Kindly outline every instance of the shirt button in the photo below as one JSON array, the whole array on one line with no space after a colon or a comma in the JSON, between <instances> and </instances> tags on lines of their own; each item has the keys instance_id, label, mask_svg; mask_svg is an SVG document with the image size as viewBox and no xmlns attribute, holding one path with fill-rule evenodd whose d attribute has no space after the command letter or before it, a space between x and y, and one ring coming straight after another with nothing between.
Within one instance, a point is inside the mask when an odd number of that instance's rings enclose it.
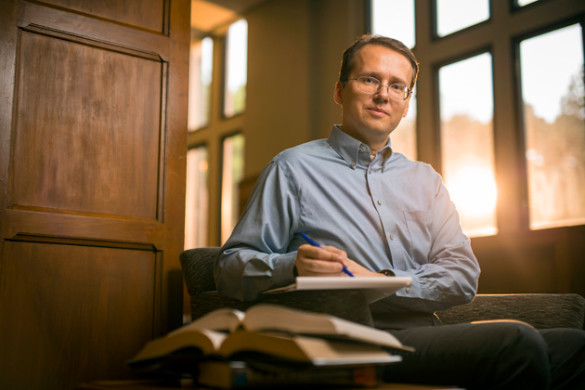
<instances>
[{"instance_id":1,"label":"shirt button","mask_svg":"<svg viewBox=\"0 0 585 390\"><path fill-rule=\"evenodd\" d=\"M366 150L366 148L363 144L360 148L361 153L362 152L365 152Z\"/></svg>"},{"instance_id":2,"label":"shirt button","mask_svg":"<svg viewBox=\"0 0 585 390\"><path fill-rule=\"evenodd\" d=\"M393 240L394 238L393 234L390 234L389 236L390 240Z\"/></svg>"},{"instance_id":3,"label":"shirt button","mask_svg":"<svg viewBox=\"0 0 585 390\"><path fill-rule=\"evenodd\" d=\"M355 162L351 162L351 167L355 167L356 163Z\"/></svg>"},{"instance_id":4,"label":"shirt button","mask_svg":"<svg viewBox=\"0 0 585 390\"><path fill-rule=\"evenodd\" d=\"M378 205L382 205L382 203L379 199L377 202Z\"/></svg>"}]
</instances>

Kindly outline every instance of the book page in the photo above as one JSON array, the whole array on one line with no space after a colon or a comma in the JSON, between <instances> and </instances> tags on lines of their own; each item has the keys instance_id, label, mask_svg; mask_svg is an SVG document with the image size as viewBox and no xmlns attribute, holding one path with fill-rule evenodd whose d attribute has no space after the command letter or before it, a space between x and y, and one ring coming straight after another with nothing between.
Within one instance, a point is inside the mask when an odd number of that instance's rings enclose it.
<instances>
[{"instance_id":1,"label":"book page","mask_svg":"<svg viewBox=\"0 0 585 390\"><path fill-rule=\"evenodd\" d=\"M262 354L299 362L309 362L316 366L329 365L364 364L368 363L372 364L389 363L400 361L400 356L391 354L376 345L342 342L301 335L288 335L284 333L272 332L252 332L240 330L226 337L220 349L221 356L239 359L245 357L247 353Z\"/></svg>"},{"instance_id":2,"label":"book page","mask_svg":"<svg viewBox=\"0 0 585 390\"><path fill-rule=\"evenodd\" d=\"M304 277L296 277L296 290L348 289L381 289L394 292L401 288L408 286L412 284L412 278L408 277L386 277L384 278L374 277Z\"/></svg>"},{"instance_id":3,"label":"book page","mask_svg":"<svg viewBox=\"0 0 585 390\"><path fill-rule=\"evenodd\" d=\"M356 323L323 313L317 313L299 310L277 305L267 304L258 304L247 310L243 325L248 331L258 331L277 330L291 332L295 334L304 334L345 338L370 344L404 350L413 350L409 347L403 346L398 339L389 333L375 328Z\"/></svg>"},{"instance_id":4,"label":"book page","mask_svg":"<svg viewBox=\"0 0 585 390\"><path fill-rule=\"evenodd\" d=\"M209 329L217 331L233 332L239 327L245 317L245 313L236 309L230 308L220 308L209 313L184 326L181 327L169 333L169 335L185 332L188 332L195 329Z\"/></svg>"},{"instance_id":5,"label":"book page","mask_svg":"<svg viewBox=\"0 0 585 390\"><path fill-rule=\"evenodd\" d=\"M192 356L200 356L200 357L217 353L227 336L225 333L204 329L194 329L190 332L185 332L170 334L166 336L149 341L138 353L138 354L127 363L131 366L134 365L140 365L140 362L162 357L184 348L191 347L200 350Z\"/></svg>"}]
</instances>

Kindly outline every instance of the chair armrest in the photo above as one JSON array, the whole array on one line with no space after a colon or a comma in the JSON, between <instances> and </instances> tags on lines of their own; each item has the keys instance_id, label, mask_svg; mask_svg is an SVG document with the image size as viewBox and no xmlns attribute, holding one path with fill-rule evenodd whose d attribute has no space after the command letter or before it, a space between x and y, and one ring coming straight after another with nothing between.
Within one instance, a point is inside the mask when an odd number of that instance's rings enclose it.
<instances>
[{"instance_id":1,"label":"chair armrest","mask_svg":"<svg viewBox=\"0 0 585 390\"><path fill-rule=\"evenodd\" d=\"M204 247L186 250L180 254L180 259L185 281L189 295L192 296L208 291L212 291L216 289L213 273L214 264L220 250L220 247Z\"/></svg>"},{"instance_id":2,"label":"chair armrest","mask_svg":"<svg viewBox=\"0 0 585 390\"><path fill-rule=\"evenodd\" d=\"M442 322L446 324L497 319L512 319L526 322L539 329L554 328L562 327L583 329L585 314L585 298L578 294L551 294L478 294L472 302L464 305L454 307L437 313Z\"/></svg>"}]
</instances>

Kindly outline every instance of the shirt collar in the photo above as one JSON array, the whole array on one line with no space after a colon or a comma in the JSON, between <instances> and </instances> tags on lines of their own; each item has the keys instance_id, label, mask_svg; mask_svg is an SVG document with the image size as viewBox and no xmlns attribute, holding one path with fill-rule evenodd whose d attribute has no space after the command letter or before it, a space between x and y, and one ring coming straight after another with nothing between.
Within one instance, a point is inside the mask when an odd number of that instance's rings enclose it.
<instances>
[{"instance_id":1,"label":"shirt collar","mask_svg":"<svg viewBox=\"0 0 585 390\"><path fill-rule=\"evenodd\" d=\"M379 160L379 158L372 160L370 157L370 147L366 144L358 140L344 132L341 125L334 125L329 136L328 141L331 146L348 164L353 170L358 166L364 168L369 166L374 161ZM390 138L388 142L378 153L378 157L382 157L381 165L384 165L389 162L392 154Z\"/></svg>"}]
</instances>

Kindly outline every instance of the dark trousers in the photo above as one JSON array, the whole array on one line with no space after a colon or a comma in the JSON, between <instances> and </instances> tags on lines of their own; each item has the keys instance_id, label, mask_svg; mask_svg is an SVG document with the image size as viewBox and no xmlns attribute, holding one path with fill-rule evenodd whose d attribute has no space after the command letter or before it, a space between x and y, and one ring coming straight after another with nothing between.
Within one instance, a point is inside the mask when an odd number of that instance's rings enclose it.
<instances>
[{"instance_id":1,"label":"dark trousers","mask_svg":"<svg viewBox=\"0 0 585 390\"><path fill-rule=\"evenodd\" d=\"M403 362L387 367L384 380L390 382L421 383L440 385L452 385L468 389L576 389L585 390L585 331L577 329L558 329L538 330L525 323L514 321L492 321L485 322L418 327L390 331L404 344L414 347L417 352L403 357Z\"/></svg>"}]
</instances>

